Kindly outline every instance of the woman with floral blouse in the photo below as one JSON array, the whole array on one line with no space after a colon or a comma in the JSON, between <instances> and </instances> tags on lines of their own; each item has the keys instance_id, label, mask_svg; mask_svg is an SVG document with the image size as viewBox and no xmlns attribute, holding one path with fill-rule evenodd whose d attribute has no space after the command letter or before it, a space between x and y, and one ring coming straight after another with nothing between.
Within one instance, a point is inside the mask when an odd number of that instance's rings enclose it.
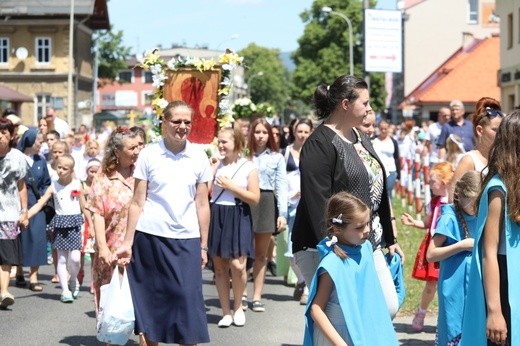
<instances>
[{"instance_id":1,"label":"woman with floral blouse","mask_svg":"<svg viewBox=\"0 0 520 346\"><path fill-rule=\"evenodd\" d=\"M134 182L133 174L134 166L140 151L139 142L139 136L125 127L119 127L109 136L105 149L105 153L100 173L95 177L91 187L87 209L91 211L94 226L96 250L97 255L93 262L92 266L96 312L98 312L101 286L110 282L116 264L113 253L121 246L125 236L129 205L133 196Z\"/></svg>"}]
</instances>

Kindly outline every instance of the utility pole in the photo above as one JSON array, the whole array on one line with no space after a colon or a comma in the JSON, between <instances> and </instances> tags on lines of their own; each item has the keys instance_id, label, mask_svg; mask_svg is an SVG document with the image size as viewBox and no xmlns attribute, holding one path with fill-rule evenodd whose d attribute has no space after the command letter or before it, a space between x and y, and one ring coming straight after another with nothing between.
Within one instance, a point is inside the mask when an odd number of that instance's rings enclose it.
<instances>
[{"instance_id":1,"label":"utility pole","mask_svg":"<svg viewBox=\"0 0 520 346\"><path fill-rule=\"evenodd\" d=\"M363 0L363 26L362 30L363 36L363 77L368 86L368 90L370 91L370 77L368 73L367 74L365 66L366 62L365 60L366 42L365 21L366 21L365 14L365 10L369 8L369 1L367 0Z\"/></svg>"}]
</instances>

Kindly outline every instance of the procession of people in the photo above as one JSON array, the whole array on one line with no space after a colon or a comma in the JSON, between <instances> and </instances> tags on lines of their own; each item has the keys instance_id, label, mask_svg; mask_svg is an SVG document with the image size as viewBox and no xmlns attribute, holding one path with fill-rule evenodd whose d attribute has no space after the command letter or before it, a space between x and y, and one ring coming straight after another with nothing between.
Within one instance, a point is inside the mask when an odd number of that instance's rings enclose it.
<instances>
[{"instance_id":1,"label":"procession of people","mask_svg":"<svg viewBox=\"0 0 520 346\"><path fill-rule=\"evenodd\" d=\"M195 119L192 106L181 100L171 101L163 112L161 137L150 143L140 128L115 127L103 135L72 129L49 108L37 128L21 127L20 118L10 112L0 119L0 170L3 195L0 212L0 309L16 309L15 298L9 291L11 275L18 287L27 286L24 267L29 267L28 288L37 293L44 289L38 278L38 267L54 262L58 281L62 289L61 302L70 305L78 297L85 275L91 277L96 314L100 313L101 286L109 283L113 272L127 273L135 314L134 333L140 336L142 346L163 343L194 344L210 342L202 286L202 272L210 262L222 310L218 328L244 327L248 310L267 314L270 308L262 296L273 234L289 231L290 236L284 252L297 278L293 299L306 304L305 345L398 345L392 321L401 304L387 259L397 255L401 264L416 254L405 254L398 243L400 224L426 229L423 250L417 256L414 277L426 281L420 305L411 323L420 332L429 303L438 291L439 308L436 340L438 345L517 345L520 331L516 311L516 276L512 271L519 258L518 243L520 216L520 189L514 175L520 164L520 110L502 111L499 101L486 97L479 100L469 122L465 117L463 102L455 101L439 110L439 122L415 126L413 119L404 119L402 124L373 120L368 86L362 79L347 75L317 87L314 94L314 116L298 118L282 132L292 133L292 140L280 140L281 131L260 113L249 119L247 132L242 124L219 131L216 146L208 155L202 147L188 140ZM392 204L397 195L394 185L401 172L399 158L414 154L435 158L429 175L433 198L424 222L407 214L396 215ZM92 257L92 273L83 272L85 252ZM460 152L457 160L451 151L450 140ZM249 274L253 280L252 291L247 290Z\"/></svg>"}]
</instances>

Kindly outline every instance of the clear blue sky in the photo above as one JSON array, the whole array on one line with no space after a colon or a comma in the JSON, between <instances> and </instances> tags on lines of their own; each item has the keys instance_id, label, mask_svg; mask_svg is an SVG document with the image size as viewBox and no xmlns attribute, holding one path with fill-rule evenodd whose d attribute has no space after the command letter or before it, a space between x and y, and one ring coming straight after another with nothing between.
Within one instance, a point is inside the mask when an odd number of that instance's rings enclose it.
<instances>
[{"instance_id":1,"label":"clear blue sky","mask_svg":"<svg viewBox=\"0 0 520 346\"><path fill-rule=\"evenodd\" d=\"M115 31L123 30L124 44L133 48L133 53L141 53L160 44L165 48L169 47L173 44L185 44L189 47L208 45L210 49L222 49L229 48L236 50L244 48L251 42L266 47L279 49L283 52L292 51L297 48L297 39L303 34L304 26L299 14L311 6L314 0L189 0L185 1L171 0L109 0L108 5L110 22ZM395 0L380 0L377 8L388 9L395 9ZM231 40L232 36L239 37Z\"/></svg>"}]
</instances>

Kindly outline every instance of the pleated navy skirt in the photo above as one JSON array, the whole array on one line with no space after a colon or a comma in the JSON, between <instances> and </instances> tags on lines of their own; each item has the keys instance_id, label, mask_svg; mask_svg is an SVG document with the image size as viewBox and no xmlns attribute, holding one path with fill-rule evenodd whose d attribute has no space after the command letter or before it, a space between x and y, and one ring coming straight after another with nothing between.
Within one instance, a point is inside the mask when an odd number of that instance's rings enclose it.
<instances>
[{"instance_id":1,"label":"pleated navy skirt","mask_svg":"<svg viewBox=\"0 0 520 346\"><path fill-rule=\"evenodd\" d=\"M128 269L128 277L134 306L135 318L134 334L144 333L149 340L162 343L188 344L209 343L209 336L204 301L202 291L201 250L200 238L186 239L170 239L136 231L132 252L132 256Z\"/></svg>"},{"instance_id":2,"label":"pleated navy skirt","mask_svg":"<svg viewBox=\"0 0 520 346\"><path fill-rule=\"evenodd\" d=\"M212 204L211 209L211 213L208 242L208 254L210 258L217 256L228 259L238 258L244 256L254 258L254 247L253 243L254 237L251 212L249 205L241 202L240 204L231 206L227 205Z\"/></svg>"}]
</instances>

